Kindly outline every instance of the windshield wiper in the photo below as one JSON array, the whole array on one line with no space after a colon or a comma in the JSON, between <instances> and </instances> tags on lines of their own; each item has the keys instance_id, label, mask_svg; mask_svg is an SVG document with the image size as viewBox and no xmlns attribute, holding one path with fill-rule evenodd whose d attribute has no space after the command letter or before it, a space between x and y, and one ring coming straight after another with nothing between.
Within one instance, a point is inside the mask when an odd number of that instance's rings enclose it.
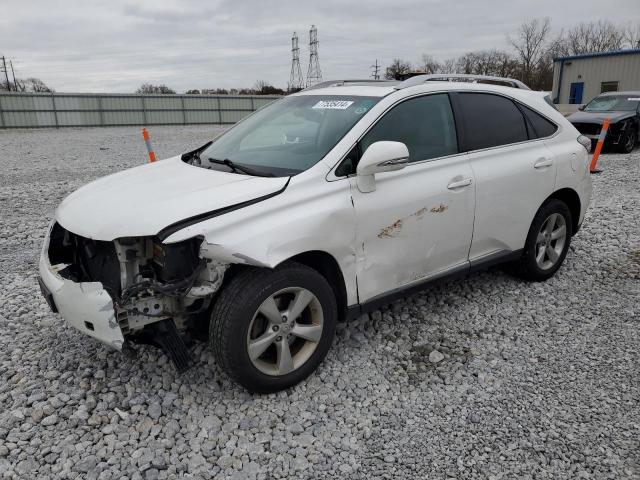
<instances>
[{"instance_id":1,"label":"windshield wiper","mask_svg":"<svg viewBox=\"0 0 640 480\"><path fill-rule=\"evenodd\" d=\"M233 162L229 159L220 160L209 157L208 161L212 163L219 164L227 166L234 172L241 172L250 175L254 176L267 177L274 177L275 175L268 173L262 173L250 168Z\"/></svg>"}]
</instances>

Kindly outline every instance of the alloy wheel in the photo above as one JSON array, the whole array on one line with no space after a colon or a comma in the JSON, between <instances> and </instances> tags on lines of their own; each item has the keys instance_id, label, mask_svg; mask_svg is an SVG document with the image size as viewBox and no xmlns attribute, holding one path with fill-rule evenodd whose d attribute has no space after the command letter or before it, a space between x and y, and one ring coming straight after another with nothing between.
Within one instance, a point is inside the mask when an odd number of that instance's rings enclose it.
<instances>
[{"instance_id":1,"label":"alloy wheel","mask_svg":"<svg viewBox=\"0 0 640 480\"><path fill-rule=\"evenodd\" d=\"M317 297L307 289L298 287L290 287L278 291L266 298L254 314L247 333L247 352L253 365L264 374L275 376L285 375L299 368L309 359L316 349L322 337L324 318L321 305Z\"/></svg>"},{"instance_id":2,"label":"alloy wheel","mask_svg":"<svg viewBox=\"0 0 640 480\"><path fill-rule=\"evenodd\" d=\"M547 270L553 267L559 260L561 256L566 242L567 236L566 220L563 215L557 213L553 213L544 221L537 237L536 244L536 262L539 268L543 270Z\"/></svg>"}]
</instances>

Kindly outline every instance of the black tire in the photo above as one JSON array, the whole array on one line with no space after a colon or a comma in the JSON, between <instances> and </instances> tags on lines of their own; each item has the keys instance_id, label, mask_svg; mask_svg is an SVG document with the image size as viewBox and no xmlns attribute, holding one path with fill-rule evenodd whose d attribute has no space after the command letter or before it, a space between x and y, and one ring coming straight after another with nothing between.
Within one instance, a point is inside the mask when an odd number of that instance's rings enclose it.
<instances>
[{"instance_id":1,"label":"black tire","mask_svg":"<svg viewBox=\"0 0 640 480\"><path fill-rule=\"evenodd\" d=\"M337 319L337 302L331 287L324 277L314 270L304 265L293 262L289 262L275 269L249 268L238 273L220 292L213 308L210 323L209 340L218 364L231 378L251 392L268 393L279 391L290 387L300 382L313 373L325 357L331 345L334 336ZM256 367L249 356L247 345L250 325L255 314L264 300L275 293L288 288L303 288L314 294L322 307L323 323L322 334L312 354L302 365L285 375L273 375L265 374Z\"/></svg>"},{"instance_id":2,"label":"black tire","mask_svg":"<svg viewBox=\"0 0 640 480\"><path fill-rule=\"evenodd\" d=\"M542 205L534 217L530 228L528 234L525 245L517 270L518 275L524 279L532 281L545 281L554 275L561 266L565 258L570 245L571 239L573 233L572 226L572 216L570 211L566 204L560 200L556 199L550 199ZM562 250L554 264L549 268L544 269L540 267L536 259L538 239L538 235L545 223L553 214L558 214L562 216L564 220L566 231L565 241Z\"/></svg>"},{"instance_id":3,"label":"black tire","mask_svg":"<svg viewBox=\"0 0 640 480\"><path fill-rule=\"evenodd\" d=\"M632 125L627 127L625 132L623 134L617 147L617 151L621 153L631 153L635 147L637 140L636 126Z\"/></svg>"}]
</instances>

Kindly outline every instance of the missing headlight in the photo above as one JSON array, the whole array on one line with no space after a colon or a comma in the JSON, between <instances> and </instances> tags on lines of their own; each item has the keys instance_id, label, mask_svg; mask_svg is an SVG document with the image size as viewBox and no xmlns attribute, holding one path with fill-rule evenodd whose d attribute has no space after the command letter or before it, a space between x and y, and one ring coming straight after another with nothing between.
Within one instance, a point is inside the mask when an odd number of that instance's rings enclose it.
<instances>
[{"instance_id":1,"label":"missing headlight","mask_svg":"<svg viewBox=\"0 0 640 480\"><path fill-rule=\"evenodd\" d=\"M153 268L156 274L156 278L161 282L172 282L184 279L190 276L197 267L200 262L198 254L199 250L200 240L196 239L190 239L182 242L171 244L164 244L154 241L153 248Z\"/></svg>"}]
</instances>

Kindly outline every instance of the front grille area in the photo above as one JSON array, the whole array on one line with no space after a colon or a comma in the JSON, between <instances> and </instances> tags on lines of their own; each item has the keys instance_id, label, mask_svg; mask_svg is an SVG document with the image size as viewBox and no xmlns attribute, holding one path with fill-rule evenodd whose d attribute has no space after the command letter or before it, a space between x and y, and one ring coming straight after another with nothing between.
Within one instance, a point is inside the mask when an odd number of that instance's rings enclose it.
<instances>
[{"instance_id":1,"label":"front grille area","mask_svg":"<svg viewBox=\"0 0 640 480\"><path fill-rule=\"evenodd\" d=\"M602 125L593 123L573 123L574 127L582 134L589 135L598 135L602 129Z\"/></svg>"},{"instance_id":2,"label":"front grille area","mask_svg":"<svg viewBox=\"0 0 640 480\"><path fill-rule=\"evenodd\" d=\"M63 264L68 265L57 273L63 277L76 282L100 282L114 299L120 294L120 266L113 242L98 241L79 236L65 229L60 224L55 223L50 233L48 255L51 265Z\"/></svg>"}]
</instances>

